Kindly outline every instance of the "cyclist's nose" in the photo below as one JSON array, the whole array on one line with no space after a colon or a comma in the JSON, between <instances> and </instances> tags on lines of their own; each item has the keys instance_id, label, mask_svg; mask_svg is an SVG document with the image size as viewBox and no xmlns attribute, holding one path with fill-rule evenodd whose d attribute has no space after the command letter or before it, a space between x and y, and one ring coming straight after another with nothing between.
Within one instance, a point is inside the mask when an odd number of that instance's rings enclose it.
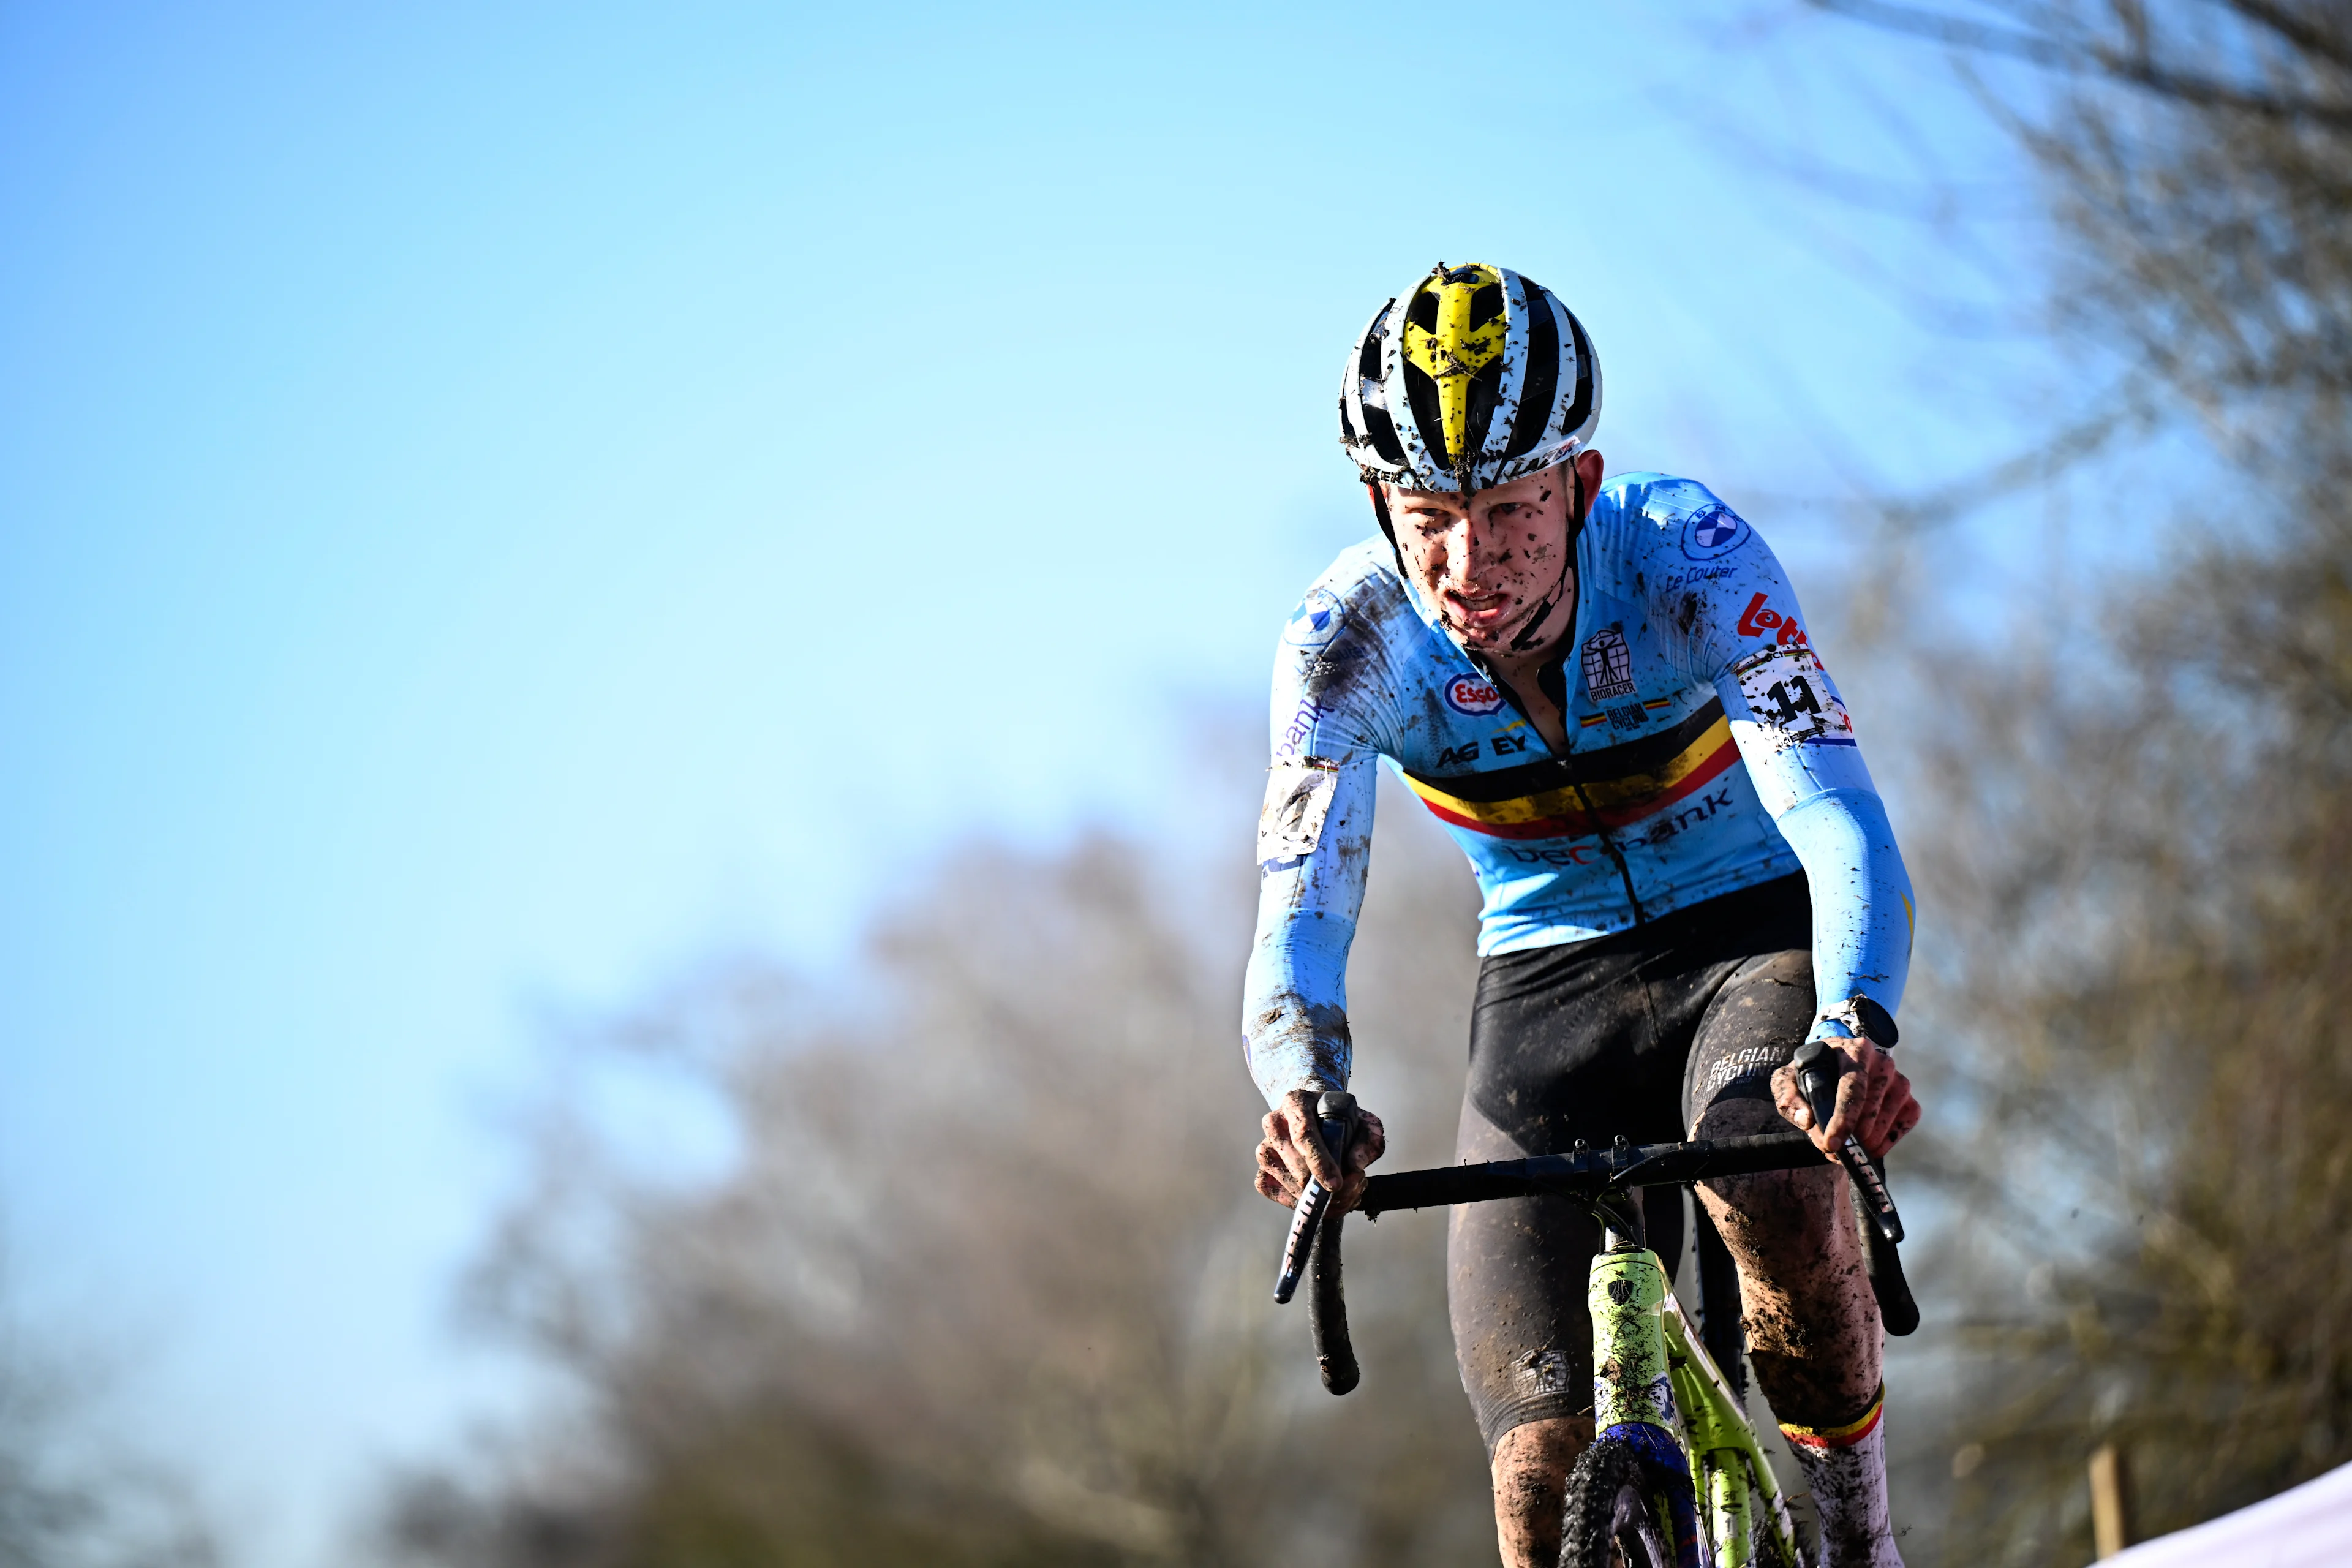
<instances>
[{"instance_id":1,"label":"cyclist's nose","mask_svg":"<svg viewBox=\"0 0 2352 1568\"><path fill-rule=\"evenodd\" d=\"M1492 587L1499 565L1498 555L1491 531L1465 518L1447 536L1449 563L1458 589L1474 594Z\"/></svg>"}]
</instances>

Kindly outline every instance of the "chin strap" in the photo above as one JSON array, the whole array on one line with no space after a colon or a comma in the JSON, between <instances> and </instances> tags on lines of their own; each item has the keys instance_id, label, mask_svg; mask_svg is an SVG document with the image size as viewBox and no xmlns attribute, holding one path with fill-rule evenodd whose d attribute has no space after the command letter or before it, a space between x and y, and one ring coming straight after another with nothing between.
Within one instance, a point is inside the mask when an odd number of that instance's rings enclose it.
<instances>
[{"instance_id":1,"label":"chin strap","mask_svg":"<svg viewBox=\"0 0 2352 1568\"><path fill-rule=\"evenodd\" d=\"M1366 489L1373 508L1380 529L1391 545L1401 577L1410 578L1385 501L1382 487L1379 482L1366 480Z\"/></svg>"}]
</instances>

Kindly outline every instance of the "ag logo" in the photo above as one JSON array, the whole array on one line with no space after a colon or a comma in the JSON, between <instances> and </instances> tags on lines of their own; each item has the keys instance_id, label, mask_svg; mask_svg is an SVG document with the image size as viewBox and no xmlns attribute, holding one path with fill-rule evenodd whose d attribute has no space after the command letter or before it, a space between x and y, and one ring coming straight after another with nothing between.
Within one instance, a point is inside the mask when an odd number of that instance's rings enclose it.
<instances>
[{"instance_id":1,"label":"ag logo","mask_svg":"<svg viewBox=\"0 0 2352 1568\"><path fill-rule=\"evenodd\" d=\"M1581 650L1581 668L1588 693L1596 703L1633 694L1636 687L1631 677L1632 659L1629 646L1619 629L1613 626L1601 629L1587 640Z\"/></svg>"},{"instance_id":2,"label":"ag logo","mask_svg":"<svg viewBox=\"0 0 2352 1568\"><path fill-rule=\"evenodd\" d=\"M1283 641L1291 646L1303 648L1317 648L1328 643L1338 633L1343 619L1343 607L1338 596L1321 587L1310 590L1286 624Z\"/></svg>"},{"instance_id":3,"label":"ag logo","mask_svg":"<svg viewBox=\"0 0 2352 1568\"><path fill-rule=\"evenodd\" d=\"M1682 552L1692 561L1705 561L1727 554L1743 545L1750 534L1748 525L1739 517L1717 502L1695 514L1685 522L1681 536Z\"/></svg>"},{"instance_id":4,"label":"ag logo","mask_svg":"<svg viewBox=\"0 0 2352 1568\"><path fill-rule=\"evenodd\" d=\"M1461 674L1448 679L1443 689L1444 700L1456 711L1468 716L1485 716L1497 711L1504 704L1504 700L1493 685L1482 678L1472 674Z\"/></svg>"}]
</instances>

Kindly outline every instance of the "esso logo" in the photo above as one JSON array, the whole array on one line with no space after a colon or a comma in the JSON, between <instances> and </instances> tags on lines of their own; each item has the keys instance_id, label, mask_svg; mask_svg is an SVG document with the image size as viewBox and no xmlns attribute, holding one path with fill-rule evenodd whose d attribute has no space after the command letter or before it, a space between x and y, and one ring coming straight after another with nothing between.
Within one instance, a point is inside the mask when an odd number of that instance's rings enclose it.
<instances>
[{"instance_id":1,"label":"esso logo","mask_svg":"<svg viewBox=\"0 0 2352 1568\"><path fill-rule=\"evenodd\" d=\"M1476 675L1464 674L1452 678L1443 688L1445 702L1456 711L1468 716L1483 716L1492 714L1503 707L1505 700L1490 682Z\"/></svg>"}]
</instances>

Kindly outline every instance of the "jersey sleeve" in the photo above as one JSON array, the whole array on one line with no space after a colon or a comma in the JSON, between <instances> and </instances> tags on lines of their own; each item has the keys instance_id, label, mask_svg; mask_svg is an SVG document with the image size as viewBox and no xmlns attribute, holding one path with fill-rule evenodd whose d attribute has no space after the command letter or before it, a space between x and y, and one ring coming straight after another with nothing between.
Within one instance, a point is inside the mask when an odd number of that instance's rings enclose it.
<instances>
[{"instance_id":1,"label":"jersey sleeve","mask_svg":"<svg viewBox=\"0 0 2352 1568\"><path fill-rule=\"evenodd\" d=\"M1760 801L1806 871L1813 904L1813 952L1818 1006L1826 1009L1863 994L1894 1013L1905 989L1916 917L1913 891L1886 812L1866 766L1844 701L1811 645L1794 591L1775 555L1749 526L1698 486L1689 486L1701 499L1676 526L1663 531L1662 552L1676 555L1658 575L1668 602L1660 607L1686 633L1693 675L1714 685ZM1845 1026L1830 1019L1814 1025L1815 1036L1844 1036Z\"/></svg>"},{"instance_id":2,"label":"jersey sleeve","mask_svg":"<svg viewBox=\"0 0 2352 1568\"><path fill-rule=\"evenodd\" d=\"M1255 937L1244 977L1244 1044L1251 1075L1270 1106L1296 1089L1344 1089L1353 1063L1346 1011L1345 970L1365 889L1381 750L1377 714L1363 710L1350 677L1360 662L1344 625L1328 639L1304 648L1287 637L1277 656L1271 710L1272 757L1255 843L1260 885Z\"/></svg>"}]
</instances>

